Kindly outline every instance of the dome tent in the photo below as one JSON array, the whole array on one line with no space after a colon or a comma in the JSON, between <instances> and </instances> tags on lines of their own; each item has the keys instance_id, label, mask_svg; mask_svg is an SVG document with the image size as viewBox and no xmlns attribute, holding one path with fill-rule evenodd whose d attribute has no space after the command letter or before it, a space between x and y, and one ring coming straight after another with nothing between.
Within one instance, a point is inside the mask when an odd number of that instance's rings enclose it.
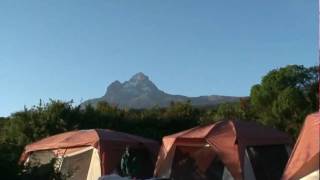
<instances>
[{"instance_id":1,"label":"dome tent","mask_svg":"<svg viewBox=\"0 0 320 180\"><path fill-rule=\"evenodd\" d=\"M277 130L263 126L253 122L246 122L234 120L222 121L209 125L197 127L171 135L163 137L162 146L159 153L154 175L161 178L186 179L238 179L280 179L284 168L288 158L288 152L287 145L291 143L291 138L286 134Z\"/></svg>"},{"instance_id":2,"label":"dome tent","mask_svg":"<svg viewBox=\"0 0 320 180\"><path fill-rule=\"evenodd\" d=\"M45 138L26 146L24 151L21 156L20 162L25 162L35 160L35 159L42 164L48 163L53 157L63 157L60 167L60 171L64 173L75 170L72 175L71 179L98 179L99 176L110 174L117 170L121 161L121 157L127 147L144 152L145 158L150 160L152 164L154 164L158 150L159 144L155 141L137 136L106 129L93 129L91 130L82 130L66 132ZM152 167L149 162L147 169L142 176L152 176Z\"/></svg>"},{"instance_id":3,"label":"dome tent","mask_svg":"<svg viewBox=\"0 0 320 180\"><path fill-rule=\"evenodd\" d=\"M283 175L283 180L288 180L303 179L305 180L310 179L319 179L319 163L320 155L319 157L320 145L320 112L307 116L292 153L290 157Z\"/></svg>"}]
</instances>

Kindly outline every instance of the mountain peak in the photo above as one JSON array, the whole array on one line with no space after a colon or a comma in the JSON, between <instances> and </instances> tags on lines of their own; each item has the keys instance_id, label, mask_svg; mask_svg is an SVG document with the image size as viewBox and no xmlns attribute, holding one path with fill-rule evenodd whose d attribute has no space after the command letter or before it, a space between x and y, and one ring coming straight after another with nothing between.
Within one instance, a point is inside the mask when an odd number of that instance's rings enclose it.
<instances>
[{"instance_id":1,"label":"mountain peak","mask_svg":"<svg viewBox=\"0 0 320 180\"><path fill-rule=\"evenodd\" d=\"M113 82L107 87L107 90L105 94L105 96L108 96L108 94L113 94L117 92L122 89L122 84L117 80Z\"/></svg>"},{"instance_id":2,"label":"mountain peak","mask_svg":"<svg viewBox=\"0 0 320 180\"><path fill-rule=\"evenodd\" d=\"M150 79L149 81L149 77L144 74L145 73L139 72L132 76L130 80L123 83L123 87L129 91L134 91L139 92L138 94L144 93L142 94L153 92L159 91L158 89Z\"/></svg>"},{"instance_id":3,"label":"mountain peak","mask_svg":"<svg viewBox=\"0 0 320 180\"><path fill-rule=\"evenodd\" d=\"M145 73L140 72L138 73L137 73L131 77L130 81L142 81L149 80L149 77L144 74Z\"/></svg>"},{"instance_id":4,"label":"mountain peak","mask_svg":"<svg viewBox=\"0 0 320 180\"><path fill-rule=\"evenodd\" d=\"M166 93L159 89L157 87L144 73L140 72L132 76L129 80L122 83L118 81L112 82L108 87L106 92L104 96L86 101L82 105L90 104L95 106L99 101L103 101L112 104L114 104L122 108L133 108L138 109L145 108L149 108L154 106L165 107L169 106L171 102L178 102L191 101L192 105L199 106L212 106L220 103L233 102L240 100L238 97L217 96L213 95L211 96L189 97L178 95L173 95Z\"/></svg>"},{"instance_id":5,"label":"mountain peak","mask_svg":"<svg viewBox=\"0 0 320 180\"><path fill-rule=\"evenodd\" d=\"M141 72L139 72L132 76L129 81L125 81L124 83L118 82L120 81L115 81L109 85L105 94L106 99L107 98L114 99L120 97L137 97L141 95L156 94L160 93L159 92L158 88L154 85L152 81L150 81L148 76Z\"/></svg>"}]
</instances>

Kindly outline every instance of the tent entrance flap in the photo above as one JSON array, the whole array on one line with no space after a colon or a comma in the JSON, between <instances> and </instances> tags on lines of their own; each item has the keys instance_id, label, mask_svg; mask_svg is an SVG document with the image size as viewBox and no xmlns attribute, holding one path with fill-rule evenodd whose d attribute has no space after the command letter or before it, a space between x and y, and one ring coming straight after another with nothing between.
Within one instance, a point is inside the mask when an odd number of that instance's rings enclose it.
<instances>
[{"instance_id":1,"label":"tent entrance flap","mask_svg":"<svg viewBox=\"0 0 320 180\"><path fill-rule=\"evenodd\" d=\"M64 157L60 157L62 158L62 163L60 169L61 172L71 180L87 180L96 179L101 176L100 159L97 151L95 148L89 147L90 148L85 148L73 153L69 154Z\"/></svg>"},{"instance_id":2,"label":"tent entrance flap","mask_svg":"<svg viewBox=\"0 0 320 180\"><path fill-rule=\"evenodd\" d=\"M205 146L197 146L199 147L191 146L177 146L174 155L174 159L172 165L171 174L171 178L176 179L181 179L189 180L187 179L205 180L214 179L218 180L222 180L228 173L223 171L227 170L222 162L219 158L215 153L211 147Z\"/></svg>"},{"instance_id":3,"label":"tent entrance flap","mask_svg":"<svg viewBox=\"0 0 320 180\"><path fill-rule=\"evenodd\" d=\"M256 179L262 180L266 180L281 179L282 173L285 167L286 163L288 159L288 155L286 147L287 146L283 144L281 145L275 145L253 146L247 146L246 150L248 154Z\"/></svg>"}]
</instances>

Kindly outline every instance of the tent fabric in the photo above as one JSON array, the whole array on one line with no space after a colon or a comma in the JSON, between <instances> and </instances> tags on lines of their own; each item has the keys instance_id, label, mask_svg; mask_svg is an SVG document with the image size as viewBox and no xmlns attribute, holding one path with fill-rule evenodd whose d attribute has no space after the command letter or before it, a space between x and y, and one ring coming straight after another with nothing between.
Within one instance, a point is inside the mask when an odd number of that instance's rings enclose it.
<instances>
[{"instance_id":1,"label":"tent fabric","mask_svg":"<svg viewBox=\"0 0 320 180\"><path fill-rule=\"evenodd\" d=\"M91 146L89 147L85 147L75 148L64 150L65 154L55 153L58 151L46 150L36 151L31 153L27 160L30 165L48 164L52 159L52 158L56 157L60 160L54 165L64 174L67 175L69 180L76 179L97 180L101 175L101 171L99 154L97 149Z\"/></svg>"},{"instance_id":2,"label":"tent fabric","mask_svg":"<svg viewBox=\"0 0 320 180\"><path fill-rule=\"evenodd\" d=\"M257 179L255 178L255 174L254 174L252 165L249 158L248 152L246 149L245 153L244 162L244 169L243 167L244 171L243 169L244 173L244 179L253 180Z\"/></svg>"},{"instance_id":3,"label":"tent fabric","mask_svg":"<svg viewBox=\"0 0 320 180\"><path fill-rule=\"evenodd\" d=\"M43 150L54 149L62 149L78 147L89 146L97 147L99 139L99 137L95 130L80 130L78 131L73 131L59 134L42 139L34 143L27 145L20 159L21 162L25 161L31 152Z\"/></svg>"},{"instance_id":4,"label":"tent fabric","mask_svg":"<svg viewBox=\"0 0 320 180\"><path fill-rule=\"evenodd\" d=\"M300 179L301 180L319 180L319 176L320 178L319 174L320 174L319 170L317 170L307 175Z\"/></svg>"},{"instance_id":5,"label":"tent fabric","mask_svg":"<svg viewBox=\"0 0 320 180\"><path fill-rule=\"evenodd\" d=\"M245 149L249 157L255 177L258 180L277 180L281 179L284 170L289 157L288 153L286 149L285 145L281 144L282 145L269 145L249 146Z\"/></svg>"},{"instance_id":6,"label":"tent fabric","mask_svg":"<svg viewBox=\"0 0 320 180\"><path fill-rule=\"evenodd\" d=\"M20 162L25 162L31 153L46 150L50 150L58 156L71 154L87 147L92 147L98 150L99 157L100 161L100 166L102 175L109 174L116 168L120 161L122 155L126 147L142 149L146 149L148 153L146 157L150 156L151 160L155 163L159 147L158 142L149 139L133 135L106 129L94 129L90 130L81 130L68 132L48 137L33 143L26 146L25 149L20 158Z\"/></svg>"},{"instance_id":7,"label":"tent fabric","mask_svg":"<svg viewBox=\"0 0 320 180\"><path fill-rule=\"evenodd\" d=\"M122 154L124 153L127 146L131 148L142 149L146 149L149 154L146 154L146 157L151 157L151 161L155 164L157 155L158 154L159 146L157 142L144 138L125 133L108 130L96 130L99 135L101 143L100 144L100 155L102 162L102 170L105 174L109 174L113 172L117 167L121 159Z\"/></svg>"},{"instance_id":8,"label":"tent fabric","mask_svg":"<svg viewBox=\"0 0 320 180\"><path fill-rule=\"evenodd\" d=\"M100 160L98 152L96 148L92 147L81 148L83 149L76 148L79 150L68 154L64 155L61 165L60 170L63 173L71 173L69 178L67 178L71 180L76 179L97 180L101 175Z\"/></svg>"},{"instance_id":9,"label":"tent fabric","mask_svg":"<svg viewBox=\"0 0 320 180\"><path fill-rule=\"evenodd\" d=\"M63 174L67 175L69 180L87 179L88 174L90 166L93 149L89 149L89 150L83 152L75 153L75 154L63 157L61 165L60 170Z\"/></svg>"},{"instance_id":10,"label":"tent fabric","mask_svg":"<svg viewBox=\"0 0 320 180\"><path fill-rule=\"evenodd\" d=\"M288 162L282 178L284 180L288 180L299 179L319 169L319 162L320 156L319 158L320 140L320 114L318 111L317 113L311 114L307 117L305 121L302 129L296 143Z\"/></svg>"},{"instance_id":11,"label":"tent fabric","mask_svg":"<svg viewBox=\"0 0 320 180\"><path fill-rule=\"evenodd\" d=\"M230 172L235 179L243 179L244 155L245 155L246 147L252 145L263 145L286 144L291 144L291 139L287 134L268 127L263 126L253 122L246 122L234 120L229 120L227 121L222 121L212 124L204 126L200 126L171 135L164 137L162 146L159 153L154 174L157 177L164 177L168 178L170 175L170 170L176 147L180 145L185 145L210 146Z\"/></svg>"},{"instance_id":12,"label":"tent fabric","mask_svg":"<svg viewBox=\"0 0 320 180\"><path fill-rule=\"evenodd\" d=\"M33 153L29 156L27 161L31 164L28 165L32 166L36 166L40 164L46 164L50 163L50 162L54 157L54 153L51 151L39 151L34 153Z\"/></svg>"},{"instance_id":13,"label":"tent fabric","mask_svg":"<svg viewBox=\"0 0 320 180\"><path fill-rule=\"evenodd\" d=\"M94 148L93 150L93 154L91 160L90 167L88 173L87 180L97 180L101 175L100 161L99 154L97 150L97 149Z\"/></svg>"}]
</instances>

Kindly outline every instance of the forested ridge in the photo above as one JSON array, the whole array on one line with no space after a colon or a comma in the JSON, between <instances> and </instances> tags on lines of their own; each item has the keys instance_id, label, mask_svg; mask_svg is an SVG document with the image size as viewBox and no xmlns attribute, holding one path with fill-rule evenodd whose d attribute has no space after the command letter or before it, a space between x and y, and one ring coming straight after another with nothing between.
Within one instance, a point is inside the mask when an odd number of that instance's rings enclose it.
<instances>
[{"instance_id":1,"label":"forested ridge","mask_svg":"<svg viewBox=\"0 0 320 180\"><path fill-rule=\"evenodd\" d=\"M255 121L278 129L288 133L295 139L307 114L314 112L318 110L318 67L307 67L296 65L289 65L282 68L272 70L264 76L259 84L254 85L251 89L250 96L235 103L221 104L215 107L202 108L198 108L191 106L190 102L172 102L168 108L163 108L155 107L143 110L123 109L104 103L99 103L96 108L89 106L82 108L76 105L71 101L67 102L56 100L51 100L47 102L40 101L38 105L13 113L8 117L0 118L0 166L3 179L22 179L20 175L21 170L18 164L18 160L25 145L45 137L62 132L81 129L105 128L139 135L160 141L163 136L167 135L199 125L211 123L221 120L228 119L234 119L250 121Z\"/></svg>"}]
</instances>

